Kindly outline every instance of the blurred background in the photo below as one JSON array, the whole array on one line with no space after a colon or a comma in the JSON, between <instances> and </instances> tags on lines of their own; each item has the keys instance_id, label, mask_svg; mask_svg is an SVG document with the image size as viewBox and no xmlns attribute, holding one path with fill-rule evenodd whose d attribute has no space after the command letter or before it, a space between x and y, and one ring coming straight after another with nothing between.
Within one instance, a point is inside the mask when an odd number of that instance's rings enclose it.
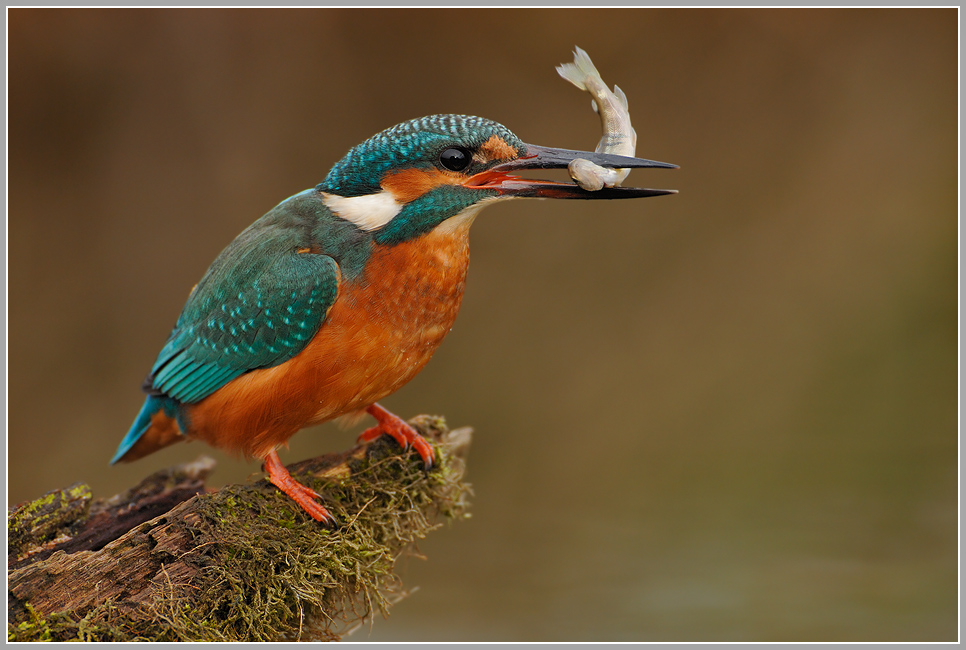
<instances>
[{"instance_id":1,"label":"blurred background","mask_svg":"<svg viewBox=\"0 0 966 650\"><path fill-rule=\"evenodd\" d=\"M382 404L401 415L444 414L451 426L475 427L468 474L475 491L471 520L444 527L419 545L424 558L401 560L405 586L419 590L350 641L952 641L957 639L958 399L957 10L132 10L10 9L8 15L8 505L81 480L107 498L161 468L209 453L219 459L214 485L260 477L258 464L229 458L199 443L174 446L128 466L106 465L142 403L141 385L194 283L232 237L279 201L318 182L351 146L400 121L432 113L474 113L503 123L528 143L593 150L601 133L588 96L556 76L575 44L588 50L606 82L625 90L639 138L638 155L680 164L681 170L636 170L626 184L680 189L680 195L629 202L521 201L489 207L474 224L469 285L456 327L423 373ZM301 432L282 456L285 463L350 446L364 423L348 431L331 424Z\"/></svg>"}]
</instances>

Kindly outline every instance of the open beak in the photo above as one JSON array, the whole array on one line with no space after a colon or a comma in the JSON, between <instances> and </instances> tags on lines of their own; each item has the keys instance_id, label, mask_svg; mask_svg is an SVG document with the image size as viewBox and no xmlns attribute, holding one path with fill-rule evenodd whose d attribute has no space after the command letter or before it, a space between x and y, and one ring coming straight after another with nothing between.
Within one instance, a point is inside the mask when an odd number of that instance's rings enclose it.
<instances>
[{"instance_id":1,"label":"open beak","mask_svg":"<svg viewBox=\"0 0 966 650\"><path fill-rule=\"evenodd\" d=\"M510 172L529 169L552 169L567 168L571 161L578 158L587 160L602 167L613 168L661 168L676 169L677 165L644 159L601 153L552 148L527 144L527 154L511 161L497 165L468 179L463 186L498 190L502 195L517 197L535 197L569 199L612 199L635 198L676 194L677 190L624 187L605 187L596 191L588 191L573 183L527 179L514 176Z\"/></svg>"}]
</instances>

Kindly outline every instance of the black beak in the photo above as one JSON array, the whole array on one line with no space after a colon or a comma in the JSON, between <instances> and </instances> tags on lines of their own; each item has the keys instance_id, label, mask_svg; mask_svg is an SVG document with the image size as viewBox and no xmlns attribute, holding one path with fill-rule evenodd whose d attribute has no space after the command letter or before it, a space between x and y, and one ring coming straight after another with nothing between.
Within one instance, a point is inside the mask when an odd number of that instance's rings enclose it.
<instances>
[{"instance_id":1,"label":"black beak","mask_svg":"<svg viewBox=\"0 0 966 650\"><path fill-rule=\"evenodd\" d=\"M514 176L508 173L529 169L550 169L567 168L572 160L581 158L605 168L659 168L676 169L677 165L640 158L601 153L552 148L528 144L526 155L495 166L469 179L465 186L494 189L507 196L571 199L607 199L636 198L676 194L676 190L623 187L603 188L596 191L585 190L573 183L525 179Z\"/></svg>"}]
</instances>

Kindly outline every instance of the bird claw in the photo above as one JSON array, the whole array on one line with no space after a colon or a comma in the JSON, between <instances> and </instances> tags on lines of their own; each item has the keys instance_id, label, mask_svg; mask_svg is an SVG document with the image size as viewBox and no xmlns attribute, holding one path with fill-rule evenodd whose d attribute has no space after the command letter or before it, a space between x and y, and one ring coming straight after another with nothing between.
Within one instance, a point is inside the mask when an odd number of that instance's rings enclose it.
<instances>
[{"instance_id":1,"label":"bird claw","mask_svg":"<svg viewBox=\"0 0 966 650\"><path fill-rule=\"evenodd\" d=\"M315 520L331 525L335 525L336 521L333 515L323 506L314 499L320 497L313 490L307 489L304 493L295 494L282 490L290 497Z\"/></svg>"},{"instance_id":2,"label":"bird claw","mask_svg":"<svg viewBox=\"0 0 966 650\"><path fill-rule=\"evenodd\" d=\"M385 434L391 436L405 451L412 447L416 449L423 461L425 470L431 469L435 461L435 453L429 442L410 425L397 416L391 413L377 404L373 404L366 409L379 423L375 426L367 429L361 433L357 440L358 444L371 442Z\"/></svg>"},{"instance_id":3,"label":"bird claw","mask_svg":"<svg viewBox=\"0 0 966 650\"><path fill-rule=\"evenodd\" d=\"M333 525L337 523L334 517L326 508L315 500L321 498L317 492L295 480L281 463L277 451L273 450L265 459L264 468L268 475L269 481L277 487L294 501L315 520Z\"/></svg>"}]
</instances>

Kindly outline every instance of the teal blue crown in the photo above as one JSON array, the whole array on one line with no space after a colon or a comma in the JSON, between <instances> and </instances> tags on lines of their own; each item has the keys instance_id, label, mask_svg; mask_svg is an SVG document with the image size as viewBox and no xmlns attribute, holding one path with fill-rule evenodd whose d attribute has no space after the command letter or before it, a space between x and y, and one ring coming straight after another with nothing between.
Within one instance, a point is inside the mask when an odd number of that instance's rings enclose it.
<instances>
[{"instance_id":1,"label":"teal blue crown","mask_svg":"<svg viewBox=\"0 0 966 650\"><path fill-rule=\"evenodd\" d=\"M442 150L449 146L458 145L474 150L496 134L522 154L525 150L525 144L505 127L497 122L474 116L445 114L428 116L401 123L377 134L353 148L332 169L317 189L343 196L359 196L380 191L379 182L387 171L400 166L432 165Z\"/></svg>"}]
</instances>

